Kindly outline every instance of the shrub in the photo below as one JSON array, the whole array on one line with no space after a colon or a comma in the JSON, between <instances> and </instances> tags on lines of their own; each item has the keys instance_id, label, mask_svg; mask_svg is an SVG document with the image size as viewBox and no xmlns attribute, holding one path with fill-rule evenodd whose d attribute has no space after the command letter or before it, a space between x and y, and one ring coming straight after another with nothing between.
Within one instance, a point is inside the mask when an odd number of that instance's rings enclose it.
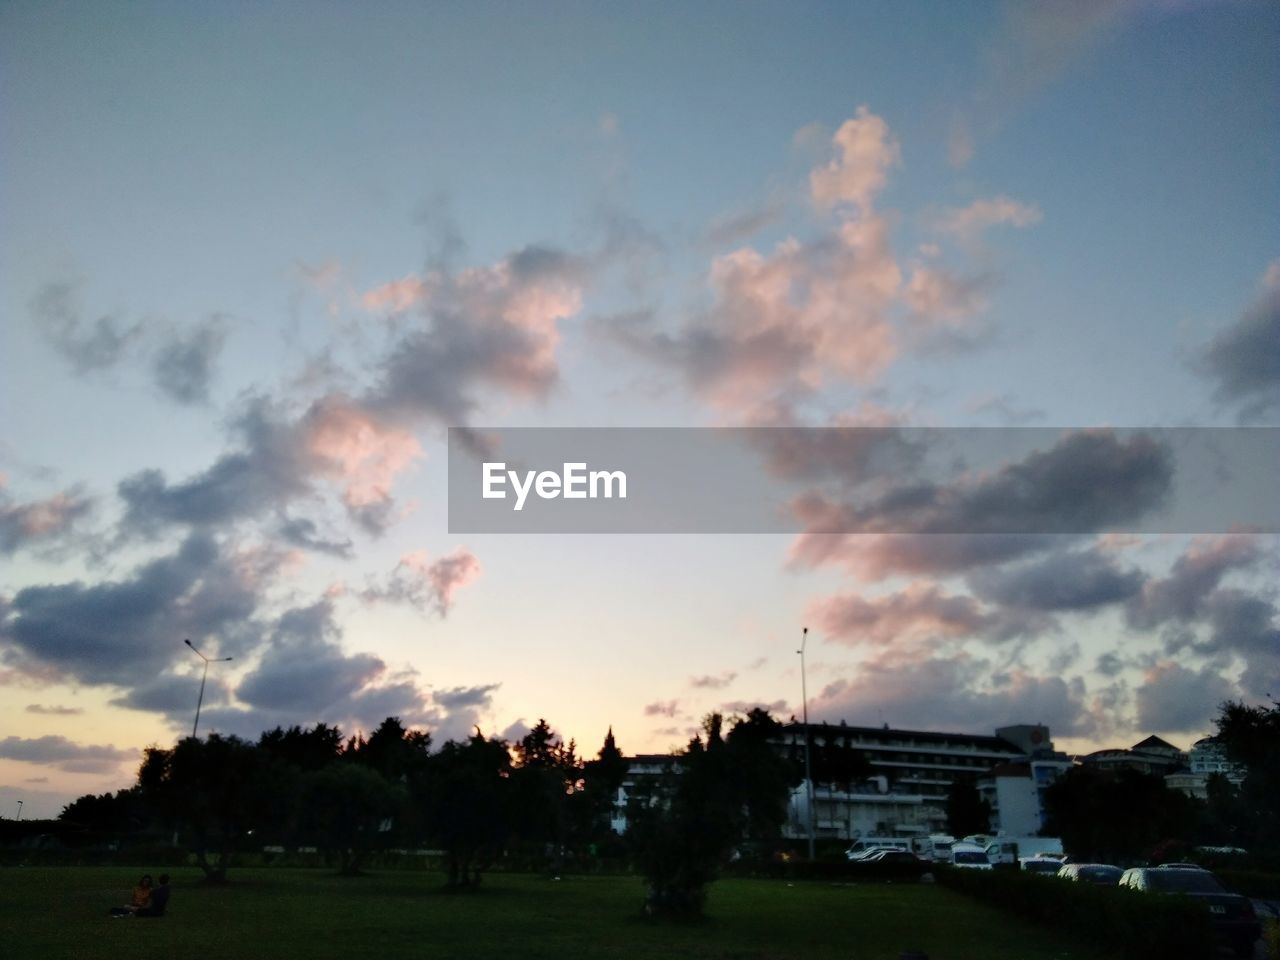
<instances>
[{"instance_id":1,"label":"shrub","mask_svg":"<svg viewBox=\"0 0 1280 960\"><path fill-rule=\"evenodd\" d=\"M940 869L937 873L938 882L957 891L1014 912L1036 922L1057 927L1088 938L1105 947L1121 951L1129 960L1170 960L1212 957L1215 943L1206 907L1188 898L1145 894L1118 887L1104 887L1008 872Z\"/></svg>"}]
</instances>

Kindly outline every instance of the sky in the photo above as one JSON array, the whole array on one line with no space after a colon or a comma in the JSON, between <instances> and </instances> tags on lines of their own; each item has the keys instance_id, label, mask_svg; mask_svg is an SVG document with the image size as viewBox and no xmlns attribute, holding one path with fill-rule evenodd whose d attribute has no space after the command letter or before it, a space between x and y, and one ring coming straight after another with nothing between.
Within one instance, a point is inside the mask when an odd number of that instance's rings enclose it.
<instances>
[{"instance_id":1,"label":"sky","mask_svg":"<svg viewBox=\"0 0 1280 960\"><path fill-rule=\"evenodd\" d=\"M986 733L1007 722L1047 722L1059 747L1083 752L1159 734L1185 747L1207 732L1224 698L1261 702L1280 691L1276 537L1239 531L1151 536L1097 528L1070 535L461 535L448 532L446 428L606 426L1270 427L1280 413L1280 8L1265 2L1084 1L1071 3L311 4L3 3L0 12L0 559L0 816L54 816L72 797L131 784L143 749L190 733L203 665L182 640L213 657L199 729L251 736L278 724L330 722L356 733L394 714L443 741L474 729L514 738L542 717L592 755L611 725L624 752L664 751L684 743L705 713L766 706L782 719L801 712L800 630L807 625L808 712L817 720Z\"/></svg>"}]
</instances>

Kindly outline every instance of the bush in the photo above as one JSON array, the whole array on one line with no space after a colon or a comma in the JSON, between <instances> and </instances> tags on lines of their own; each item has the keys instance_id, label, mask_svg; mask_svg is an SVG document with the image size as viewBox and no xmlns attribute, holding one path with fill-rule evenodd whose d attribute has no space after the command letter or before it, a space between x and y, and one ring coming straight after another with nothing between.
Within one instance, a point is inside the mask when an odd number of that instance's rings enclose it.
<instances>
[{"instance_id":1,"label":"bush","mask_svg":"<svg viewBox=\"0 0 1280 960\"><path fill-rule=\"evenodd\" d=\"M1268 951L1268 956L1276 960L1280 960L1280 921L1272 919L1264 922L1263 927L1263 939Z\"/></svg>"},{"instance_id":2,"label":"bush","mask_svg":"<svg viewBox=\"0 0 1280 960\"><path fill-rule=\"evenodd\" d=\"M1131 960L1199 960L1213 955L1215 943L1206 906L1184 897L1150 895L1118 887L1104 887L1015 873L949 869L936 871L939 884L1019 914L1035 922L1054 926L1091 939L1105 948L1118 950Z\"/></svg>"},{"instance_id":3,"label":"bush","mask_svg":"<svg viewBox=\"0 0 1280 960\"><path fill-rule=\"evenodd\" d=\"M1224 886L1232 892L1258 899L1280 899L1280 873L1268 872L1256 870L1218 869L1213 872Z\"/></svg>"}]
</instances>

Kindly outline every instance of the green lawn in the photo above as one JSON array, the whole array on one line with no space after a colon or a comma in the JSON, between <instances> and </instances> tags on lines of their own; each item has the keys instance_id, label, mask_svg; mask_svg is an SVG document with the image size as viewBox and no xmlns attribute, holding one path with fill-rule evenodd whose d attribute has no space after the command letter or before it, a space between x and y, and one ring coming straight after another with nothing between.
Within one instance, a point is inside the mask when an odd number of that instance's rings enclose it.
<instances>
[{"instance_id":1,"label":"green lawn","mask_svg":"<svg viewBox=\"0 0 1280 960\"><path fill-rule=\"evenodd\" d=\"M709 958L725 960L896 960L903 949L922 949L934 960L1036 960L1041 957L1098 960L1098 951L931 885L848 885L758 880L722 880L712 887L707 921L682 925L658 924L639 918L643 889L636 877L568 877L560 881L525 875L491 875L481 891L460 895L441 892L439 874L389 871L349 880L320 870L243 869L225 886L205 886L195 871L177 870L168 917L158 920L109 920L107 908L124 901L137 872L124 868L16 867L1 869L0 936L5 956L99 958L182 957L344 960L361 957L482 958Z\"/></svg>"}]
</instances>

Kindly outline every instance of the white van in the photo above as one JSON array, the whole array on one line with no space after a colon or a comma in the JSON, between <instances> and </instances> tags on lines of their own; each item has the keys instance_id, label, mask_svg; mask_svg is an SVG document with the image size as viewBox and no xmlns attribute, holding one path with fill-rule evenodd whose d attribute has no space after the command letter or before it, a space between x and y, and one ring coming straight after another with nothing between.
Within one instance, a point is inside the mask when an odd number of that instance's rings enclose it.
<instances>
[{"instance_id":1,"label":"white van","mask_svg":"<svg viewBox=\"0 0 1280 960\"><path fill-rule=\"evenodd\" d=\"M998 837L986 847L986 852L992 863L1012 865L1018 863L1023 859L1039 856L1062 858L1064 853L1061 839L1053 837L1017 836Z\"/></svg>"},{"instance_id":2,"label":"white van","mask_svg":"<svg viewBox=\"0 0 1280 960\"><path fill-rule=\"evenodd\" d=\"M848 859L859 859L863 856L879 850L911 851L911 843L909 839L897 837L862 837L853 841L845 852Z\"/></svg>"},{"instance_id":3,"label":"white van","mask_svg":"<svg viewBox=\"0 0 1280 960\"><path fill-rule=\"evenodd\" d=\"M923 859L938 862L949 862L952 848L955 843L955 838L949 835L936 834L926 837L918 837L913 839L911 845L911 851Z\"/></svg>"},{"instance_id":4,"label":"white van","mask_svg":"<svg viewBox=\"0 0 1280 960\"><path fill-rule=\"evenodd\" d=\"M953 845L950 852L949 863L953 866L966 869L992 870L993 868L985 850L977 844L958 842Z\"/></svg>"}]
</instances>

